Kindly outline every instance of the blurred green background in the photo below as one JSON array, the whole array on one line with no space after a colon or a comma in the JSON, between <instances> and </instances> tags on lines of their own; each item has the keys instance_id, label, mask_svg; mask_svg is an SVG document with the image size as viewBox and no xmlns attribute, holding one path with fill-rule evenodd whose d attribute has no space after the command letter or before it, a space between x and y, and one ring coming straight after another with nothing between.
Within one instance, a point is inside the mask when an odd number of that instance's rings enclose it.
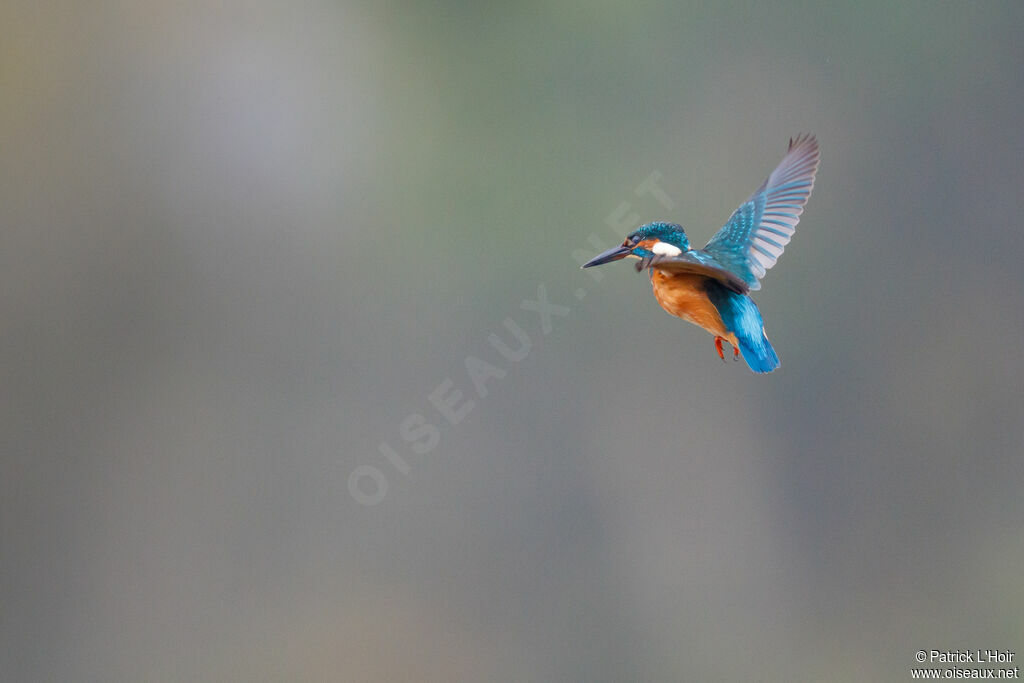
<instances>
[{"instance_id":1,"label":"blurred green background","mask_svg":"<svg viewBox=\"0 0 1024 683\"><path fill-rule=\"evenodd\" d=\"M1024 355L1024 275L1020 234L1024 180L1024 6L1019 2L744 3L188 2L6 3L0 5L0 232L2 343L0 678L11 681L676 681L907 680L917 649L1024 648ZM822 170L795 239L756 297L783 367L765 378L717 359L710 336L661 312L645 279L625 264L581 272L571 252L622 239L608 218L678 220L701 245L780 161L789 137L806 130L822 141ZM437 446L419 455L402 439L402 423L412 413L436 428ZM453 427L427 397L440 386L475 404ZM515 347L507 317L533 342L521 362L506 361L487 341L492 332ZM549 335L522 301L536 299L539 284L568 314L553 316ZM496 366L480 397L463 364L470 355ZM675 208L634 191L653 172Z\"/></svg>"}]
</instances>

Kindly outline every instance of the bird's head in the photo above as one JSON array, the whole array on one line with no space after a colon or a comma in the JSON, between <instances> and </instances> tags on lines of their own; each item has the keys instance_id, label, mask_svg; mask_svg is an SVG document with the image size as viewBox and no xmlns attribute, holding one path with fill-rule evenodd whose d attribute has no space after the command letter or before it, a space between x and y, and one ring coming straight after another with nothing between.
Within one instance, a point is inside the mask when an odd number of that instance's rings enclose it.
<instances>
[{"instance_id":1,"label":"bird's head","mask_svg":"<svg viewBox=\"0 0 1024 683\"><path fill-rule=\"evenodd\" d=\"M676 224L663 222L652 222L641 226L627 236L621 245L605 251L584 264L582 268L604 264L630 256L646 259L659 255L664 256L675 256L690 250L689 241L682 227Z\"/></svg>"}]
</instances>

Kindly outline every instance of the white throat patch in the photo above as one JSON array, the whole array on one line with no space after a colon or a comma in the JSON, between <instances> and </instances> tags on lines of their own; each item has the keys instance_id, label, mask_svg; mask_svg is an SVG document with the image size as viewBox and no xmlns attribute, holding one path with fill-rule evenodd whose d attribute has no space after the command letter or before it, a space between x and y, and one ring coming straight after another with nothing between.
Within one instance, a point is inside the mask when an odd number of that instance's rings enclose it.
<instances>
[{"instance_id":1,"label":"white throat patch","mask_svg":"<svg viewBox=\"0 0 1024 683\"><path fill-rule=\"evenodd\" d=\"M682 253L681 249L669 243L661 241L657 241L651 248L651 250L654 254L672 257L678 256Z\"/></svg>"}]
</instances>

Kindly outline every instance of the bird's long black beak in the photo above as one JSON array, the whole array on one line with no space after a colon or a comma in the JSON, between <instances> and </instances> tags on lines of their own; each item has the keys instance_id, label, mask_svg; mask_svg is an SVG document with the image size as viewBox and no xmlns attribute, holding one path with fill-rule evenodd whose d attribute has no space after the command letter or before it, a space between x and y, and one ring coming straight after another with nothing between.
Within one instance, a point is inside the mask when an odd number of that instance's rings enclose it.
<instances>
[{"instance_id":1,"label":"bird's long black beak","mask_svg":"<svg viewBox=\"0 0 1024 683\"><path fill-rule=\"evenodd\" d=\"M603 252L581 266L581 268L585 268L600 265L621 259L630 254L632 250L629 246L620 245Z\"/></svg>"}]
</instances>

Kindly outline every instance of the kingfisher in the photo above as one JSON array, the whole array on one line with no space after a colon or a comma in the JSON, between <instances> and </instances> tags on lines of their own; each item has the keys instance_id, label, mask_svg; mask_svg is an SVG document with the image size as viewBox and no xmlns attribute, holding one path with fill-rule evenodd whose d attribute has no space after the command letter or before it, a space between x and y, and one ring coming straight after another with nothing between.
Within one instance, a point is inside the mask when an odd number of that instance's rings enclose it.
<instances>
[{"instance_id":1,"label":"kingfisher","mask_svg":"<svg viewBox=\"0 0 1024 683\"><path fill-rule=\"evenodd\" d=\"M629 257L636 258L636 271L649 270L654 296L663 309L670 314L701 327L713 335L718 356L725 361L723 343L729 342L735 361L741 353L751 370L757 373L768 373L779 367L780 361L765 333L763 319L749 292L761 289L760 281L775 264L790 241L812 191L819 162L819 148L815 136L804 134L790 139L787 153L761 186L734 213L703 249L693 249L683 228L675 223L653 222L642 225L627 236L621 245L601 253L581 266L587 268Z\"/></svg>"}]
</instances>

